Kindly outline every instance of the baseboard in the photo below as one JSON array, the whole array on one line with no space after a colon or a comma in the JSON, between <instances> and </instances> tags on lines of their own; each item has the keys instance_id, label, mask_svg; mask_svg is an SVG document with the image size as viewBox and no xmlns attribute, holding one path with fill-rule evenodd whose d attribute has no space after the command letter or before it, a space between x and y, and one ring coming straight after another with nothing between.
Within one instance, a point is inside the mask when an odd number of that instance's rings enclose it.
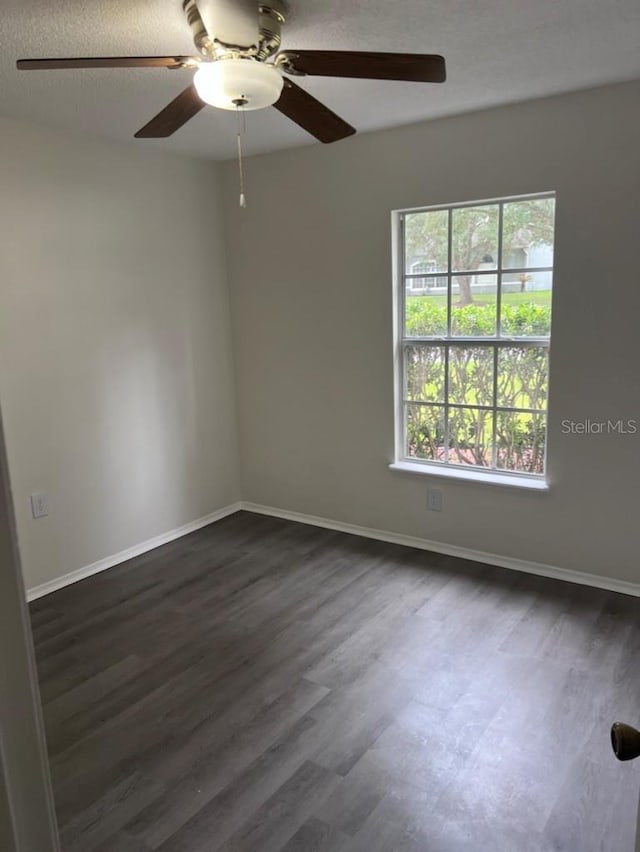
<instances>
[{"instance_id":1,"label":"baseboard","mask_svg":"<svg viewBox=\"0 0 640 852\"><path fill-rule=\"evenodd\" d=\"M459 546L351 524L243 501L240 508L246 511L293 521L364 537L430 551L531 574L634 596L640 596L640 585L621 580L571 570L475 550Z\"/></svg>"},{"instance_id":2,"label":"baseboard","mask_svg":"<svg viewBox=\"0 0 640 852\"><path fill-rule=\"evenodd\" d=\"M451 544L346 523L329 519L243 501L224 507L206 516L53 580L28 590L27 597L30 602L59 589L101 572L200 529L241 510L274 517L382 541L434 552L531 574L640 597L640 585L610 578L475 550Z\"/></svg>"},{"instance_id":3,"label":"baseboard","mask_svg":"<svg viewBox=\"0 0 640 852\"><path fill-rule=\"evenodd\" d=\"M206 516L193 521L120 552L43 584L27 590L27 600L32 601L64 587L101 572L200 529L239 511L242 504L238 502L222 508Z\"/></svg>"}]
</instances>

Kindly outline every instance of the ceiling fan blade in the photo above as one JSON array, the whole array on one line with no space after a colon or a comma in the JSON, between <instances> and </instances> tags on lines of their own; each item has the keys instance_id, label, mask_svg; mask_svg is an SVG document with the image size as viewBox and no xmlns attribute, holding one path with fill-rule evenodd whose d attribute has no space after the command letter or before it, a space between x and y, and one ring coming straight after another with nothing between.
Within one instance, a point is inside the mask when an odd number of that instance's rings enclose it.
<instances>
[{"instance_id":1,"label":"ceiling fan blade","mask_svg":"<svg viewBox=\"0 0 640 852\"><path fill-rule=\"evenodd\" d=\"M283 67L287 71L287 63L293 71L301 74L353 78L441 83L446 79L445 59L439 55L431 55L364 52L304 50L296 51L288 50L278 55L286 60Z\"/></svg>"},{"instance_id":2,"label":"ceiling fan blade","mask_svg":"<svg viewBox=\"0 0 640 852\"><path fill-rule=\"evenodd\" d=\"M184 56L158 56L156 57L111 57L22 59L17 61L16 65L18 70L49 70L72 69L112 68L166 68L175 69L194 65L197 61L194 57Z\"/></svg>"},{"instance_id":3,"label":"ceiling fan blade","mask_svg":"<svg viewBox=\"0 0 640 852\"><path fill-rule=\"evenodd\" d=\"M331 143L355 134L356 130L350 125L315 98L290 80L285 79L284 87L280 98L274 107L323 143Z\"/></svg>"},{"instance_id":4,"label":"ceiling fan blade","mask_svg":"<svg viewBox=\"0 0 640 852\"><path fill-rule=\"evenodd\" d=\"M211 39L219 41L226 45L242 47L258 46L260 40L259 23L259 5L258 0L197 0L197 7L201 18Z\"/></svg>"},{"instance_id":5,"label":"ceiling fan blade","mask_svg":"<svg viewBox=\"0 0 640 852\"><path fill-rule=\"evenodd\" d=\"M135 138L165 138L173 134L204 108L205 104L198 95L192 84L178 96L146 125L135 134Z\"/></svg>"}]
</instances>

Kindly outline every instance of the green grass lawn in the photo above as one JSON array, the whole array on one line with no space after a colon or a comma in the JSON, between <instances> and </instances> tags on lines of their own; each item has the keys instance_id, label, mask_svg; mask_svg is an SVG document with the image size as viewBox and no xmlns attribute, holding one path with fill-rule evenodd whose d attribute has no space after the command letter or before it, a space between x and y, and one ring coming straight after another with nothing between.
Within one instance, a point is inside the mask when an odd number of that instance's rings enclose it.
<instances>
[{"instance_id":1,"label":"green grass lawn","mask_svg":"<svg viewBox=\"0 0 640 852\"><path fill-rule=\"evenodd\" d=\"M528 291L502 294L502 304L508 305L532 304L551 307L551 290L544 291ZM426 301L431 305L446 305L447 298L445 294L434 296L412 296L408 295L408 299L413 300L422 300ZM477 294L473 300L473 304L480 305L495 304L495 297L490 294ZM456 297L454 296L453 304L455 305Z\"/></svg>"}]
</instances>

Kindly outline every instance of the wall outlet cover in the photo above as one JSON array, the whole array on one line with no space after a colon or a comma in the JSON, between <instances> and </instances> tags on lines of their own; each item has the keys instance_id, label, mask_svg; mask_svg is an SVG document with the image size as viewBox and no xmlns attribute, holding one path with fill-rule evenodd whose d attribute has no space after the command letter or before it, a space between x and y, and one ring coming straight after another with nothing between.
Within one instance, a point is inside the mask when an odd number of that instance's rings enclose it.
<instances>
[{"instance_id":1,"label":"wall outlet cover","mask_svg":"<svg viewBox=\"0 0 640 852\"><path fill-rule=\"evenodd\" d=\"M427 507L429 511L442 512L443 508L443 495L441 489L431 488L427 488Z\"/></svg>"},{"instance_id":2,"label":"wall outlet cover","mask_svg":"<svg viewBox=\"0 0 640 852\"><path fill-rule=\"evenodd\" d=\"M49 512L48 499L45 493L36 493L31 495L30 499L31 501L32 517L35 519L48 516Z\"/></svg>"}]
</instances>

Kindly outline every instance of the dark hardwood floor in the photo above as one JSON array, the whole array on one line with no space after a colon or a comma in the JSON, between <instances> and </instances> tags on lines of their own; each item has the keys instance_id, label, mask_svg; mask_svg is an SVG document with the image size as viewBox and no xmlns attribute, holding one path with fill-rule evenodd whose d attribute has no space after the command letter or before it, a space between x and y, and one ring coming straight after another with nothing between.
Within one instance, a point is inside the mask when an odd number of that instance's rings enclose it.
<instances>
[{"instance_id":1,"label":"dark hardwood floor","mask_svg":"<svg viewBox=\"0 0 640 852\"><path fill-rule=\"evenodd\" d=\"M65 852L520 852L632 852L640 766L615 762L609 743L609 725L617 719L638 723L640 715L640 600L247 513L239 513L201 531L33 603L31 609L59 822Z\"/></svg>"}]
</instances>

